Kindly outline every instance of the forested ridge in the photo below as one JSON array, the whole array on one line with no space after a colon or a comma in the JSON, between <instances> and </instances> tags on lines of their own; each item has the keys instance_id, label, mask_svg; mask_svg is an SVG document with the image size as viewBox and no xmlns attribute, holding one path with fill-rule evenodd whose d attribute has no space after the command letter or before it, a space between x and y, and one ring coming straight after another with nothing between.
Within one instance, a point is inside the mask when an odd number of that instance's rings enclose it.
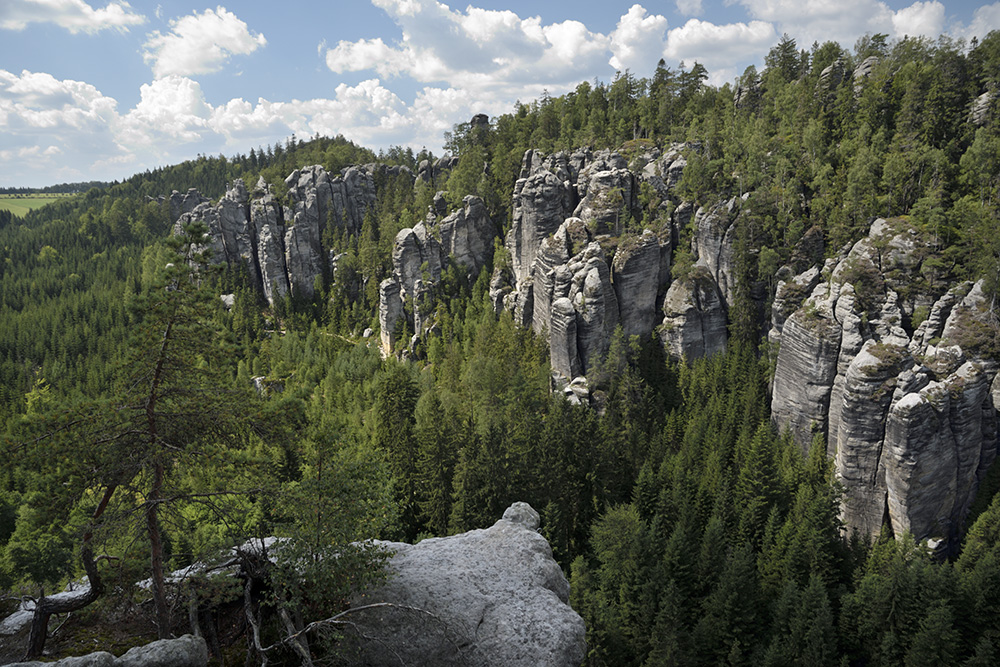
<instances>
[{"instance_id":1,"label":"forested ridge","mask_svg":"<svg viewBox=\"0 0 1000 667\"><path fill-rule=\"evenodd\" d=\"M309 559L311 586L278 564L264 608L297 610L299 624L341 610L353 585L376 578L382 554L347 546L370 537L411 541L489 526L513 501L526 501L541 513L541 530L572 585L571 604L586 620L589 665L995 665L1000 653L1000 507L996 469L982 484L957 555L943 560L905 534L864 539L841 529L838 486L820 438L808 455L771 425L768 394L775 361L750 291L764 285L771 301L777 269L792 263L806 233L821 234L828 257L864 236L875 216L907 220L930 248L921 287L941 294L955 281L981 279L991 300L1000 288L1000 33L976 43L866 36L849 50L831 42L802 49L787 35L768 55L762 72L750 67L735 83L712 87L701 64L671 70L661 61L649 80L621 72L611 83L585 82L566 95L517 104L509 115L458 125L445 137L455 165L424 180L411 178L432 155L396 147L378 154L339 138L296 139L234 157L207 157L146 173L0 221L0 410L4 425L0 479L0 585L8 599L58 591L98 556L105 594L84 612L106 624L140 618L152 636L184 628L186 610L165 608L132 582L182 567L255 537L288 536ZM617 336L587 379L601 398L600 409L572 404L550 389L549 346L489 301L490 276L509 257L500 242L479 276L444 267L431 333L406 350L412 331L399 331L397 354L383 358L377 345L379 285L392 271L393 239L423 218L440 190L451 209L476 194L503 231L511 228L512 196L526 150L613 149L629 160L680 143L687 163L677 188L684 200L702 205L745 195L753 207L739 238L738 275L726 353L689 362L668 359L658 341ZM198 226L172 233L169 193L191 189L217 200L236 177L251 185L263 177L280 201L287 197L285 176L316 163L331 173L369 162L408 168L376 172L376 198L356 235L329 225L323 241L339 257L310 298L293 292L269 304L238 270L210 268L197 253ZM650 188L642 188L611 243L662 225L671 212ZM199 604L222 615L239 607L242 591L205 589ZM691 273L690 229L680 229L673 274ZM220 637L223 654L246 650L247 640ZM299 664L294 645L271 659ZM336 637L315 656L336 659ZM276 620L264 636L284 633ZM235 295L227 310L218 295Z\"/></svg>"}]
</instances>

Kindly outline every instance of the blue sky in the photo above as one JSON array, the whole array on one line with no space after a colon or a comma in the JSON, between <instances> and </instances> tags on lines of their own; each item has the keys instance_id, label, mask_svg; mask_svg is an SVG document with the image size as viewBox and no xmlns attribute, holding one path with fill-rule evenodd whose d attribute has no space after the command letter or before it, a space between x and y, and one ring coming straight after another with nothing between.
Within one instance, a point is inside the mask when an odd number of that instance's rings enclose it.
<instances>
[{"instance_id":1,"label":"blue sky","mask_svg":"<svg viewBox=\"0 0 1000 667\"><path fill-rule=\"evenodd\" d=\"M435 0L395 0L206 4L175 0L156 3L97 0L0 0L0 186L42 186L62 182L123 179L137 172L207 154L231 155L284 140L287 136L341 135L375 149L401 144L440 152L443 132L479 112L494 115L511 111L516 100L531 101L544 91L560 95L584 80L612 81L617 69L648 76L661 56L672 67L697 60L708 68L712 83L720 85L737 77L748 64L758 65L785 32L805 48L831 39L848 48L865 32L883 32L892 37L947 34L964 40L1000 27L1000 3L891 0L664 0L644 3L488 0L449 5Z\"/></svg>"}]
</instances>

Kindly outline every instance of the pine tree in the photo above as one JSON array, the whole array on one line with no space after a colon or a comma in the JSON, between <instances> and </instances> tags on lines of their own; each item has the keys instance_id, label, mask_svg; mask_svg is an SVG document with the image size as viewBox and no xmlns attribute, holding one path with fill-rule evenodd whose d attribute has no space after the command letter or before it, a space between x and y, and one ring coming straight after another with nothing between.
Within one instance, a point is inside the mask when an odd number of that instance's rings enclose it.
<instances>
[{"instance_id":1,"label":"pine tree","mask_svg":"<svg viewBox=\"0 0 1000 667\"><path fill-rule=\"evenodd\" d=\"M203 224L190 224L181 236L171 238L175 260L163 267L142 298L135 300L137 323L127 348L115 392L107 399L71 404L56 402L39 417L28 416L22 428L24 463L40 470L34 483L68 506L93 507L91 497L101 497L85 526L81 553L96 597L103 590L91 556L94 531L113 534L128 530L127 516L141 514L149 546L152 589L158 634L162 637L170 636L171 626L164 575L167 547L163 541L162 516L172 505L230 491L217 485L226 483L225 461L242 447L251 421L248 412L253 404L246 395L250 388L231 388L222 355L223 333L214 325L213 313L220 305L206 284L207 256L200 244L206 232ZM34 625L28 654L40 653L44 639L44 623L40 621ZM39 605L39 617L45 615L46 605ZM52 461L63 462L53 471ZM108 517L109 505L117 510ZM58 484L52 474L64 480Z\"/></svg>"}]
</instances>

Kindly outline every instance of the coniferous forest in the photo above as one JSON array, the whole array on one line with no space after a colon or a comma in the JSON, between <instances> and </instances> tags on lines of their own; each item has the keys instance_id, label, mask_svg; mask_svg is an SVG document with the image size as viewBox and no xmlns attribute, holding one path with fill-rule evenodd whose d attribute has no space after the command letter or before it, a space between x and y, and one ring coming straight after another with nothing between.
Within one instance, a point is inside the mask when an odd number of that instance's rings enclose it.
<instances>
[{"instance_id":1,"label":"coniferous forest","mask_svg":"<svg viewBox=\"0 0 1000 667\"><path fill-rule=\"evenodd\" d=\"M734 83L710 87L704 67L658 68L649 80L621 71L611 83L583 82L571 93L518 104L508 115L455 126L445 139L454 167L427 181L379 170L375 201L357 234L330 225L323 241L339 258L308 297L294 291L270 304L239 272L209 263L198 224L175 229L166 195L194 188L214 202L235 179L270 182L281 201L286 175L310 164L334 174L351 165L379 163L417 170L437 156L397 147L377 153L338 137L295 138L232 157L203 157L69 197L20 217L0 213L0 583L4 616L25 595L40 597L89 575L95 599L47 641L65 652L132 622L152 639L184 628L189 612L168 606L163 574L211 558L254 537L289 538L289 559L263 566L261 606L273 610L264 641L276 642L290 611L299 625L337 613L359 587L377 580L385 555L364 541L371 538L412 541L490 526L514 500L529 502L572 588L571 603L587 625L587 665L994 665L1000 655L1000 468L983 479L954 553L944 558L906 534L869 538L842 529L839 486L820 437L808 454L771 424L769 400L776 354L747 294L750 283L768 285L807 233L818 228L829 256L866 235L874 217L904 218L931 246L935 281L980 280L992 304L1000 286L1000 33L976 43L867 35L851 48L828 42L805 48L786 35L771 51L761 72L752 66ZM738 282L725 353L698 359L670 359L658 341L616 336L587 379L602 394L601 408L572 404L550 388L549 345L489 301L490 275L508 257L500 241L479 275L444 267L431 332L409 348L411 331L397 332L397 354L384 357L378 347L379 284L390 275L395 235L424 219L439 190L451 208L471 194L481 198L499 229L511 228L513 191L526 151L613 150L628 158L683 143L687 162L677 192L695 205L748 195L754 210L737 256ZM243 613L243 590L193 583L198 608L222 616ZM663 203L646 188L613 236L662 227ZM212 652L237 665L249 650L246 638L217 637ZM672 272L691 272L690 230L681 229ZM46 626L33 627L10 660L46 644ZM302 664L291 644L269 658L276 664ZM336 661L338 637L330 635L314 656Z\"/></svg>"}]
</instances>

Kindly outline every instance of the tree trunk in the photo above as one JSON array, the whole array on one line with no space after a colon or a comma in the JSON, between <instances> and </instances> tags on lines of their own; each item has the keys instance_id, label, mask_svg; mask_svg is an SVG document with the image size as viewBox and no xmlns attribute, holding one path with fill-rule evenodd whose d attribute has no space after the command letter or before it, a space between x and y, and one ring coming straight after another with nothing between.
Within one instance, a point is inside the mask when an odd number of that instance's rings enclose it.
<instances>
[{"instance_id":1,"label":"tree trunk","mask_svg":"<svg viewBox=\"0 0 1000 667\"><path fill-rule=\"evenodd\" d=\"M52 614L68 613L81 609L98 599L103 593L104 589L93 554L91 543L93 533L90 529L84 536L81 548L81 556L90 587L88 592L81 596L67 599L54 599L43 597L36 602L31 623L27 648L24 660L32 660L42 655L47 637L48 622ZM113 485L106 489L104 496L94 512L92 519L95 522L101 517L117 487Z\"/></svg>"},{"instance_id":2,"label":"tree trunk","mask_svg":"<svg viewBox=\"0 0 1000 667\"><path fill-rule=\"evenodd\" d=\"M150 539L151 589L153 595L158 635L160 639L170 638L170 625L169 610L167 605L163 567L163 549L158 522L158 505L163 484L164 468L162 462L157 462L154 466L154 476L147 503L146 517L148 534Z\"/></svg>"}]
</instances>

